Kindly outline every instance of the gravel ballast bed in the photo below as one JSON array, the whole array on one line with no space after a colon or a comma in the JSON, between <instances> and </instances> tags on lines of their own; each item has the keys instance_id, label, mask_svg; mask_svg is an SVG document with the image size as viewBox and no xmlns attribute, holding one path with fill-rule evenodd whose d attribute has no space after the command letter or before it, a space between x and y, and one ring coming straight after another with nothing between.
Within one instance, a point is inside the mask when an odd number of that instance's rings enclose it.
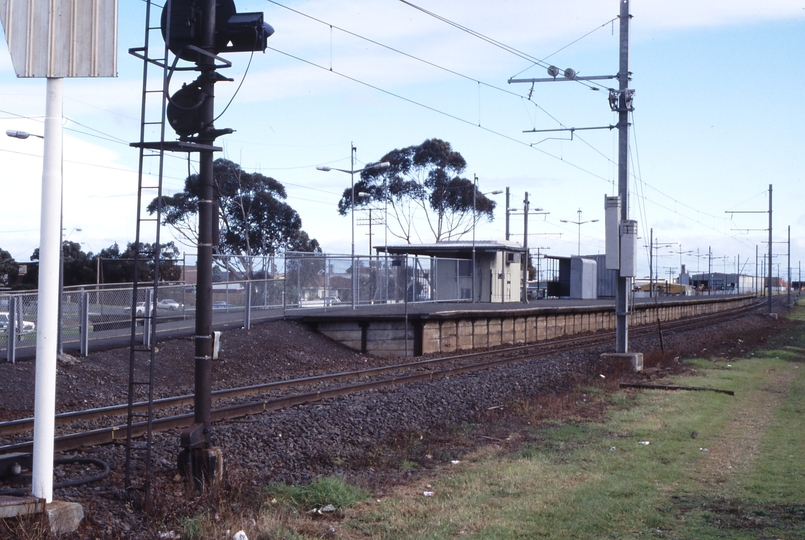
<instances>
[{"instance_id":1,"label":"gravel ballast bed","mask_svg":"<svg viewBox=\"0 0 805 540\"><path fill-rule=\"evenodd\" d=\"M458 376L365 392L213 425L213 443L223 451L228 481L258 486L277 481L300 483L324 474L342 474L352 481L380 491L384 483L403 480L412 472L393 470L411 451L411 441L423 440L417 458L429 452L437 463L456 456L451 440L459 426L483 426L485 421L496 420L497 425L485 429L505 429L505 421L498 422L514 403L571 390L576 384L611 375L599 356L612 348L587 350L583 353L562 353L534 360L510 364ZM232 387L400 362L363 356L338 345L292 322L262 324L248 332L233 330L225 333L222 359L214 366L214 388ZM137 512L130 512L123 498L124 446L112 445L88 449L76 455L104 460L113 468L110 476L98 483L55 491L55 499L81 502L89 515L75 537L114 537L151 538L154 532ZM94 407L119 403L125 400L128 349L101 353L59 365L58 410ZM752 314L727 324L713 325L699 331L665 335L666 355L732 358L768 338L775 331L773 319ZM176 476L179 432L157 433L154 448L154 492L162 511L192 508L194 498L185 482ZM192 394L192 340L178 340L159 344L158 395ZM0 413L4 419L24 417L33 403L32 385L26 388L24 375L32 373L32 365L0 366L0 371L17 375L0 381ZM650 354L660 345L656 337L630 340L630 349ZM440 444L445 451L434 455ZM489 440L477 438L477 446Z\"/></svg>"}]
</instances>

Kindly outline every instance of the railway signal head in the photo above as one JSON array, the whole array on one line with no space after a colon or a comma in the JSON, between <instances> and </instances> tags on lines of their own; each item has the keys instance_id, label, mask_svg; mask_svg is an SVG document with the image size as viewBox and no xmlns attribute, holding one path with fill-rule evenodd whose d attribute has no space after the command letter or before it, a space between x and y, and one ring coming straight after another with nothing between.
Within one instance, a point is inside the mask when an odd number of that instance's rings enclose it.
<instances>
[{"instance_id":1,"label":"railway signal head","mask_svg":"<svg viewBox=\"0 0 805 540\"><path fill-rule=\"evenodd\" d=\"M267 40L274 32L273 28L263 20L263 13L237 13L233 0L215 0L215 13L214 44L211 53L264 51L267 46ZM206 0L169 0L165 5L161 17L161 31L169 50L178 57L186 61L197 62L201 56L197 49L204 48L203 26L203 6Z\"/></svg>"}]
</instances>

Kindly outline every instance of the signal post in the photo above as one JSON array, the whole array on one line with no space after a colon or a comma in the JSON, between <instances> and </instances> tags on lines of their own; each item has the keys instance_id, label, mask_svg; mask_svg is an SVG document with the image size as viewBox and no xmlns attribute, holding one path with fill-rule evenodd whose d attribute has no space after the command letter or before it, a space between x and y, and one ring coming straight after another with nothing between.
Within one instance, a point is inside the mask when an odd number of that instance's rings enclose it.
<instances>
[{"instance_id":1,"label":"signal post","mask_svg":"<svg viewBox=\"0 0 805 540\"><path fill-rule=\"evenodd\" d=\"M263 21L263 13L236 13L233 0L168 0L162 16L162 29L168 48L178 58L195 63L200 74L194 82L184 86L171 97L167 109L167 118L182 142L191 144L192 151L199 151L199 232L197 248L197 301L194 356L194 424L182 432L180 439L181 452L178 457L179 471L201 488L218 483L223 476L223 456L220 450L212 445L211 428L211 383L214 340L212 329L212 275L213 253L217 246L218 202L214 194L213 153L221 149L213 146L217 137L231 133L233 129L215 129L214 124L214 84L219 81L232 81L220 75L215 69L231 65L219 57L218 53L264 51L273 29Z\"/></svg>"}]
</instances>

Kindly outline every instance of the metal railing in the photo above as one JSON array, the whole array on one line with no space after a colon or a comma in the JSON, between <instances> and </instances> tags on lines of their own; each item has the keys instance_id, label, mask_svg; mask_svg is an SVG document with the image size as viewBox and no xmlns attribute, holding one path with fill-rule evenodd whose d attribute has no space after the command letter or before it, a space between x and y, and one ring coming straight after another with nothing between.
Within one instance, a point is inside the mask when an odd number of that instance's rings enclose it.
<instances>
[{"instance_id":1,"label":"metal railing","mask_svg":"<svg viewBox=\"0 0 805 540\"><path fill-rule=\"evenodd\" d=\"M284 261L285 279L283 309L344 307L411 302L471 302L472 286L469 261L460 259L406 256L371 257L367 256L355 256L354 261L349 255L339 256L318 254L287 256Z\"/></svg>"},{"instance_id":2,"label":"metal railing","mask_svg":"<svg viewBox=\"0 0 805 540\"><path fill-rule=\"evenodd\" d=\"M213 283L213 323L214 327L241 326L248 329L252 321L282 316L288 310L431 302L470 302L472 291L469 260L406 256L370 257L356 255L354 277L351 257L320 254L291 254L272 262L277 270L272 278L218 281ZM144 288L138 291L135 312L131 312L133 288L130 284L101 285L64 287L61 302L61 327L59 349L79 350L81 355L88 355L90 347L112 345L121 346L130 341L132 316L141 320L149 310L157 320L157 332L167 332L173 335L192 334L195 325L196 287L188 284L159 285L159 298L151 299ZM31 357L36 346L37 308L37 291L0 294L0 360L15 361L18 353ZM140 322L136 337L149 344L148 327Z\"/></svg>"}]
</instances>

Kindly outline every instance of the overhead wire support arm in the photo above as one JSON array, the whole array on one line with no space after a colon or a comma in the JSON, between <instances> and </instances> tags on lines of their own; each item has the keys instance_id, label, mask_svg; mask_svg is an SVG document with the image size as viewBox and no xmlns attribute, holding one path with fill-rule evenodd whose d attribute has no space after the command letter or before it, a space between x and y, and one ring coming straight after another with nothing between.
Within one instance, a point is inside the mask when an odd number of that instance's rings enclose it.
<instances>
[{"instance_id":1,"label":"overhead wire support arm","mask_svg":"<svg viewBox=\"0 0 805 540\"><path fill-rule=\"evenodd\" d=\"M561 78L557 77L541 78L517 79L510 78L507 82L510 84L515 83L528 83L551 82L589 81L598 80L607 80L616 79L618 75L587 76L578 76L573 73L571 78L567 76L571 74L566 69L565 76Z\"/></svg>"},{"instance_id":2,"label":"overhead wire support arm","mask_svg":"<svg viewBox=\"0 0 805 540\"><path fill-rule=\"evenodd\" d=\"M536 129L528 130L524 130L523 133L543 133L550 132L571 131L571 140L572 138L573 132L578 131L594 130L607 129L611 130L616 128L618 126L612 125L606 126L591 127L575 128L565 128L543 129L538 130Z\"/></svg>"}]
</instances>

